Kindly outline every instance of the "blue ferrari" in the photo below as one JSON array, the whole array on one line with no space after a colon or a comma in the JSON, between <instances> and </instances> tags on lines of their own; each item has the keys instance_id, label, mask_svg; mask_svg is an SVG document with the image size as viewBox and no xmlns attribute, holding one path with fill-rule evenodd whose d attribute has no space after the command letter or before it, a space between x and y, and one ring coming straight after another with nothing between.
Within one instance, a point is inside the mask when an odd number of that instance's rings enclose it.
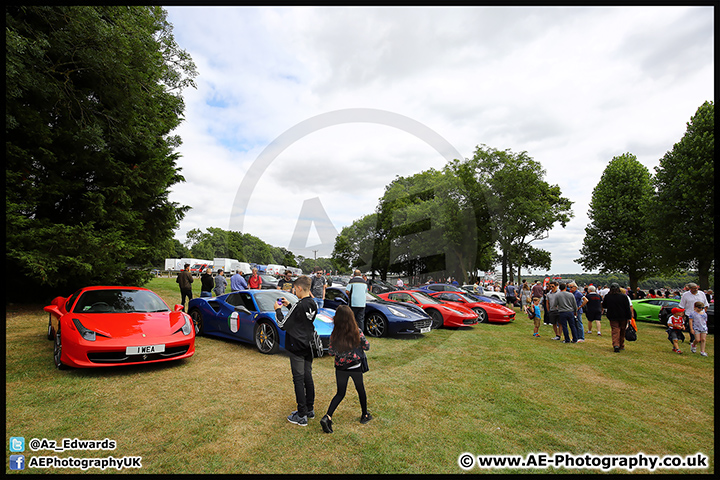
<instances>
[{"instance_id":1,"label":"blue ferrari","mask_svg":"<svg viewBox=\"0 0 720 480\"><path fill-rule=\"evenodd\" d=\"M262 354L275 354L280 348L284 348L285 332L279 328L275 320L274 305L280 297L285 297L292 305L299 299L291 293L279 290L245 290L233 292L216 297L201 297L192 299L188 306L188 312L194 322L196 335L208 335L254 344ZM314 322L314 326L326 350L333 327L334 310L323 308L318 311ZM287 315L288 311L286 307L282 307L283 314Z\"/></svg>"},{"instance_id":2,"label":"blue ferrari","mask_svg":"<svg viewBox=\"0 0 720 480\"><path fill-rule=\"evenodd\" d=\"M364 322L366 335L374 337L381 337L391 334L406 334L429 333L431 328L432 320L421 308L412 305L389 301L367 292ZM345 288L327 287L325 295L324 307L335 309L341 305L348 305L349 299Z\"/></svg>"}]
</instances>

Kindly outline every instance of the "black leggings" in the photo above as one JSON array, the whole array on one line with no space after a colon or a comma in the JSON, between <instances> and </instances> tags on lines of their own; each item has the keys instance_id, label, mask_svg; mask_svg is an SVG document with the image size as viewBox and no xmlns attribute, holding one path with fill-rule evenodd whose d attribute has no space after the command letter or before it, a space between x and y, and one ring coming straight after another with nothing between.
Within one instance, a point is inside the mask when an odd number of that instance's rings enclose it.
<instances>
[{"instance_id":1,"label":"black leggings","mask_svg":"<svg viewBox=\"0 0 720 480\"><path fill-rule=\"evenodd\" d=\"M327 413L330 418L345 396L349 378L353 379L358 394L363 416L367 413L367 400L363 380L363 374L359 367L355 369L345 370L336 369L336 374L337 392L331 401Z\"/></svg>"}]
</instances>

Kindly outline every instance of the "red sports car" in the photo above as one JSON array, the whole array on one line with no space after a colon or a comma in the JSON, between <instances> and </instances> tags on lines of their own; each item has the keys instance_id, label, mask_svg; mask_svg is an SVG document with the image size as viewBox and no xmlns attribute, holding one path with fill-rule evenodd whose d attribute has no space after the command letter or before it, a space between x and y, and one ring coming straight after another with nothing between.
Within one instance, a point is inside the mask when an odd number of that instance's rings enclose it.
<instances>
[{"instance_id":1,"label":"red sports car","mask_svg":"<svg viewBox=\"0 0 720 480\"><path fill-rule=\"evenodd\" d=\"M515 312L511 309L496 303L482 302L476 301L472 298L459 292L445 291L429 294L433 297L445 302L466 307L472 309L478 316L478 322L483 323L487 322L494 323L508 323L515 320Z\"/></svg>"},{"instance_id":2,"label":"red sports car","mask_svg":"<svg viewBox=\"0 0 720 480\"><path fill-rule=\"evenodd\" d=\"M43 309L50 314L48 325L48 340L54 340L54 364L60 370L67 366L80 368L151 363L187 358L193 355L195 350L195 332L191 317L184 313L182 305L176 305L172 311L158 295L147 289L135 287L104 286L82 288L68 298L58 297Z\"/></svg>"},{"instance_id":3,"label":"red sports car","mask_svg":"<svg viewBox=\"0 0 720 480\"><path fill-rule=\"evenodd\" d=\"M379 294L378 296L386 300L409 303L421 307L432 319L432 328L436 329L443 326L450 327L455 327L471 325L476 325L478 322L478 315L471 310L461 305L449 305L441 301L434 298L423 292L403 290Z\"/></svg>"}]
</instances>

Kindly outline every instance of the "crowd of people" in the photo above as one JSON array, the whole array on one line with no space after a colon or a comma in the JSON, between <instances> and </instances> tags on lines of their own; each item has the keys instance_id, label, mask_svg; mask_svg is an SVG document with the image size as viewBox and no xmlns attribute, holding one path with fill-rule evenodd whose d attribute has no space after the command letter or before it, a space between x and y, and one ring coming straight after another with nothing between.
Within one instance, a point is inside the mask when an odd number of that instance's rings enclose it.
<instances>
[{"instance_id":1,"label":"crowd of people","mask_svg":"<svg viewBox=\"0 0 720 480\"><path fill-rule=\"evenodd\" d=\"M564 343L581 343L585 341L585 334L601 336L602 316L606 317L610 325L612 347L614 352L624 351L628 326L637 331L634 319L632 300L646 298L672 298L680 300L667 320L667 334L675 353L680 354L679 342L684 340L684 332L689 332L691 352L707 357L705 349L708 329L706 311L713 299L712 291L701 291L696 283L688 283L683 291L666 289L644 291L638 287L634 290L612 283L601 288L589 284L581 290L574 281L566 282L551 280L545 284L524 282L517 286L509 281L502 290L497 286L490 286L493 290L504 291L508 306L522 309L533 322L533 337L540 337L541 323L552 328L552 339ZM300 300L293 306L284 298L275 306L278 326L286 332L285 346L289 356L297 407L287 418L291 423L305 427L314 415L315 388L312 376L313 355L310 346L315 314L323 305L327 283L325 272L317 270L310 276L303 276L294 281L289 270L278 282L276 288L294 293ZM346 287L351 305L338 307L335 317L335 327L330 338L329 353L335 357L336 393L320 422L323 432L333 433L332 416L345 395L349 379L353 380L361 405L360 423L366 423L373 418L367 410L367 400L363 380L366 364L364 351L369 349L369 343L363 334L364 324L365 294L368 290L368 282L358 269ZM209 267L201 276L201 296L223 295L227 287L227 282L221 268L214 277ZM252 274L247 281L240 270L230 278L231 291L262 288L262 279L254 267ZM187 298L192 299L192 277L187 263L184 270L177 276L183 306ZM279 308L283 306L290 308L286 317ZM456 283L453 278L448 278L448 283ZM583 314L588 325L583 324Z\"/></svg>"},{"instance_id":2,"label":"crowd of people","mask_svg":"<svg viewBox=\"0 0 720 480\"><path fill-rule=\"evenodd\" d=\"M207 297L220 296L227 292L228 285L231 292L252 289L263 289L263 280L257 268L253 267L252 272L247 279L240 268L231 276L229 285L223 269L219 268L214 276L212 268L206 268L200 276L201 287L200 296ZM329 284L327 273L321 269L317 269L310 278L312 282L310 295L316 302L319 308L323 307L325 294L325 290ZM186 263L178 275L176 281L179 285L181 296L181 303L187 309L187 301L193 299L192 285L194 278L190 271L190 264ZM294 293L294 276L290 270L286 270L273 287L282 290Z\"/></svg>"},{"instance_id":3,"label":"crowd of people","mask_svg":"<svg viewBox=\"0 0 720 480\"><path fill-rule=\"evenodd\" d=\"M700 355L707 356L705 348L708 329L706 310L714 299L712 290L701 291L696 283L688 283L682 291L666 289L644 291L638 287L634 290L622 287L617 282L598 288L591 284L581 290L576 283L551 280L545 286L538 281L531 285L526 280L520 287L508 282L504 289L508 306L519 307L533 322L533 337L539 337L541 323L552 328L552 339L565 343L581 343L585 341L585 334L592 334L594 326L597 336L601 336L602 316L609 321L613 352L624 351L628 325L636 331L632 300L647 298L671 298L679 301L667 323L668 338L673 345L673 352L681 354L678 341L684 341L684 332L689 332L691 353L696 353L699 347ZM587 326L583 324L584 313Z\"/></svg>"}]
</instances>

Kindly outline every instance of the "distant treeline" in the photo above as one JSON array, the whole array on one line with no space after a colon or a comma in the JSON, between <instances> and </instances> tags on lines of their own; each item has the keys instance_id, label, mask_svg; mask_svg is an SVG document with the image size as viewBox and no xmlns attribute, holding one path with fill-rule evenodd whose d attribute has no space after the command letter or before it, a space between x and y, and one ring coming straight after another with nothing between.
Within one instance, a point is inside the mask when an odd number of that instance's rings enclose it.
<instances>
[{"instance_id":1,"label":"distant treeline","mask_svg":"<svg viewBox=\"0 0 720 480\"><path fill-rule=\"evenodd\" d=\"M609 285L614 282L626 287L629 285L629 276L624 274L563 274L561 275L527 275L522 277L522 281L526 279L530 282L537 280L543 281L547 277L553 278L560 277L563 279L573 279L579 286L594 285ZM637 285L643 290L665 288L673 290L678 289L682 289L686 284L691 282L698 283L699 279L697 272L688 272L670 277L652 277L642 281ZM710 274L710 289L714 291L714 274Z\"/></svg>"}]
</instances>

